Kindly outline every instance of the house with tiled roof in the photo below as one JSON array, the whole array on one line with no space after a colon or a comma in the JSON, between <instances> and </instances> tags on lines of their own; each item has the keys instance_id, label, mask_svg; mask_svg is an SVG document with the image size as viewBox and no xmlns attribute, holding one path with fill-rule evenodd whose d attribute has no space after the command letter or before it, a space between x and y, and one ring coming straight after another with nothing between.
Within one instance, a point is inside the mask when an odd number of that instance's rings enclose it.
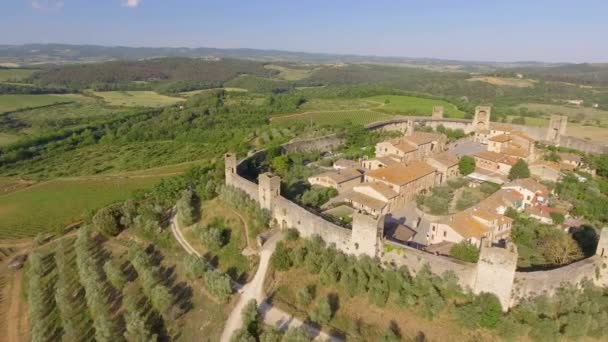
<instances>
[{"instance_id":1,"label":"house with tiled roof","mask_svg":"<svg viewBox=\"0 0 608 342\"><path fill-rule=\"evenodd\" d=\"M364 177L365 183L378 183L383 184L394 191L398 194L396 201L398 205L403 205L408 202L413 200L417 194L429 191L436 183L437 174L435 169L425 162L419 161L407 164L399 163L367 172Z\"/></svg>"},{"instance_id":2,"label":"house with tiled roof","mask_svg":"<svg viewBox=\"0 0 608 342\"><path fill-rule=\"evenodd\" d=\"M517 191L522 194L523 198L523 202L525 207L534 206L548 202L548 197L550 193L549 189L544 185L538 182L531 178L527 178L525 179L517 179L510 182L502 186L503 189L509 189Z\"/></svg>"},{"instance_id":3,"label":"house with tiled roof","mask_svg":"<svg viewBox=\"0 0 608 342\"><path fill-rule=\"evenodd\" d=\"M312 176L308 178L308 182L312 185L335 188L339 192L347 191L351 189L362 182L362 173L355 169L342 169L340 170L335 170L324 172L320 174Z\"/></svg>"},{"instance_id":4,"label":"house with tiled roof","mask_svg":"<svg viewBox=\"0 0 608 342\"><path fill-rule=\"evenodd\" d=\"M477 153L473 155L476 163L476 167L478 167L486 170L505 175L508 175L511 168L517 162L518 158L491 151L483 151Z\"/></svg>"},{"instance_id":5,"label":"house with tiled roof","mask_svg":"<svg viewBox=\"0 0 608 342\"><path fill-rule=\"evenodd\" d=\"M373 170L389 166L391 165L400 163L399 159L397 157L391 156L383 156L381 157L377 157L372 159L362 160L361 163L363 169L366 170Z\"/></svg>"},{"instance_id":6,"label":"house with tiled roof","mask_svg":"<svg viewBox=\"0 0 608 342\"><path fill-rule=\"evenodd\" d=\"M352 190L344 193L343 200L354 208L365 212L371 215L376 216L387 214L390 210L394 201L399 194L383 183L363 183L360 185L354 186Z\"/></svg>"},{"instance_id":7,"label":"house with tiled roof","mask_svg":"<svg viewBox=\"0 0 608 342\"><path fill-rule=\"evenodd\" d=\"M436 169L440 176L439 184L442 184L449 180L456 178L460 175L459 168L458 169L459 158L446 152L443 153L429 156L426 160L427 163Z\"/></svg>"},{"instance_id":8,"label":"house with tiled roof","mask_svg":"<svg viewBox=\"0 0 608 342\"><path fill-rule=\"evenodd\" d=\"M405 162L413 161L417 159L417 148L413 145L406 141L402 138L396 138L390 140L377 143L375 147L375 151L376 157L390 157L396 159L400 161Z\"/></svg>"},{"instance_id":9,"label":"house with tiled roof","mask_svg":"<svg viewBox=\"0 0 608 342\"><path fill-rule=\"evenodd\" d=\"M546 181L557 182L561 177L561 167L559 163L541 160L529 164L529 169L532 177L541 180Z\"/></svg>"}]
</instances>

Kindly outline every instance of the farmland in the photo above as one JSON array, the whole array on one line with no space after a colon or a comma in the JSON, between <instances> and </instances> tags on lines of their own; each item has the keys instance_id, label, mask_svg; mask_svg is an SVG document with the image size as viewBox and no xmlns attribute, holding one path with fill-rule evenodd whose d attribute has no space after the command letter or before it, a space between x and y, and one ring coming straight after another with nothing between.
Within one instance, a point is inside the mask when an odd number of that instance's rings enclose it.
<instances>
[{"instance_id":1,"label":"farmland","mask_svg":"<svg viewBox=\"0 0 608 342\"><path fill-rule=\"evenodd\" d=\"M443 100L439 100L408 96L388 95L382 95L366 98L366 100L382 105L377 110L385 112L421 116L431 116L433 106L444 106L444 116L452 118L465 118L465 113L461 111L454 105Z\"/></svg>"},{"instance_id":2,"label":"farmland","mask_svg":"<svg viewBox=\"0 0 608 342\"><path fill-rule=\"evenodd\" d=\"M0 69L0 82L15 81L19 81L30 76L36 70L30 69Z\"/></svg>"},{"instance_id":3,"label":"farmland","mask_svg":"<svg viewBox=\"0 0 608 342\"><path fill-rule=\"evenodd\" d=\"M291 68L279 65L270 64L263 67L279 71L278 78L285 80L292 81L304 79L310 76L316 69L300 68Z\"/></svg>"},{"instance_id":4,"label":"farmland","mask_svg":"<svg viewBox=\"0 0 608 342\"><path fill-rule=\"evenodd\" d=\"M467 80L470 81L475 81L488 83L493 85L502 86L507 86L511 87L524 88L533 87L537 82L536 80L513 78L502 77L482 76L475 76Z\"/></svg>"},{"instance_id":5,"label":"farmland","mask_svg":"<svg viewBox=\"0 0 608 342\"><path fill-rule=\"evenodd\" d=\"M319 126L329 125L334 126L342 125L349 122L356 125L363 125L378 121L389 120L394 116L384 113L367 110L339 110L337 111L326 111L310 112L276 117L272 118L271 123L273 125L284 127L300 124L313 124Z\"/></svg>"},{"instance_id":6,"label":"farmland","mask_svg":"<svg viewBox=\"0 0 608 342\"><path fill-rule=\"evenodd\" d=\"M37 184L24 189L0 196L0 238L15 238L35 236L39 232L55 231L71 223L79 221L90 211L116 201L122 200L132 195L133 191L150 187L159 181L160 177L151 176L134 178L120 177L104 177L68 179L57 179Z\"/></svg>"},{"instance_id":7,"label":"farmland","mask_svg":"<svg viewBox=\"0 0 608 342\"><path fill-rule=\"evenodd\" d=\"M11 144L19 139L19 136L12 134L8 133L0 132L0 146Z\"/></svg>"},{"instance_id":8,"label":"farmland","mask_svg":"<svg viewBox=\"0 0 608 342\"><path fill-rule=\"evenodd\" d=\"M0 113L5 112L13 111L21 109L38 107L52 105L52 104L73 102L83 98L78 95L65 96L57 95L0 95Z\"/></svg>"},{"instance_id":9,"label":"farmland","mask_svg":"<svg viewBox=\"0 0 608 342\"><path fill-rule=\"evenodd\" d=\"M222 89L228 92L245 92L249 91L247 89L230 87L226 87L222 88L214 88L208 89L196 90L185 92L180 93L179 95L187 98L188 97L208 92L213 91L220 89Z\"/></svg>"},{"instance_id":10,"label":"farmland","mask_svg":"<svg viewBox=\"0 0 608 342\"><path fill-rule=\"evenodd\" d=\"M528 103L524 103L514 108L519 109L524 108L531 112L539 112L546 115L557 114L568 116L570 120L575 120L580 122L591 121L598 121L603 124L608 123L608 111L594 108L577 106L562 104L550 104Z\"/></svg>"},{"instance_id":11,"label":"farmland","mask_svg":"<svg viewBox=\"0 0 608 342\"><path fill-rule=\"evenodd\" d=\"M116 106L139 107L160 107L172 105L184 101L182 98L172 97L159 94L153 91L106 91L102 92L93 92L94 95L102 98L108 104Z\"/></svg>"}]
</instances>

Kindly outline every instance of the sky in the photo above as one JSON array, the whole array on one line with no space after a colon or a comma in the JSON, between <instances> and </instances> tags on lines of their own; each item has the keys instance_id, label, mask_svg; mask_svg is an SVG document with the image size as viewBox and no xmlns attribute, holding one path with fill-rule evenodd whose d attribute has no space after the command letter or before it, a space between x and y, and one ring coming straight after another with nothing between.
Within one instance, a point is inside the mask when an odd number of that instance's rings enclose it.
<instances>
[{"instance_id":1,"label":"sky","mask_svg":"<svg viewBox=\"0 0 608 342\"><path fill-rule=\"evenodd\" d=\"M488 61L603 62L608 62L608 0L370 0L366 1L354 0L155 0L0 0L0 44L50 43L88 44L117 46L250 48L329 53Z\"/></svg>"}]
</instances>

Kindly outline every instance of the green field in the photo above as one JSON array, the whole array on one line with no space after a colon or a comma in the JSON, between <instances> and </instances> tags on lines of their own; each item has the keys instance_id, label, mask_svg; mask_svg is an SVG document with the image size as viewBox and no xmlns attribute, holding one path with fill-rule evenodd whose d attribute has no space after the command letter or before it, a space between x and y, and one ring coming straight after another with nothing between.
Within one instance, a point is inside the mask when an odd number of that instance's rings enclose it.
<instances>
[{"instance_id":1,"label":"green field","mask_svg":"<svg viewBox=\"0 0 608 342\"><path fill-rule=\"evenodd\" d=\"M25 189L13 192L0 196L0 238L17 238L34 236L40 232L54 231L83 218L87 212L104 206L113 202L128 198L134 190L148 188L157 183L161 177L140 177L136 178L116 177L94 177L96 178L68 179L58 179L37 184Z\"/></svg>"},{"instance_id":2,"label":"green field","mask_svg":"<svg viewBox=\"0 0 608 342\"><path fill-rule=\"evenodd\" d=\"M206 89L196 90L185 92L180 93L179 95L184 97L188 97L199 94L211 91L220 90L218 89L223 89L228 92L248 92L248 90L247 89L232 87L225 87L223 88L216 88Z\"/></svg>"},{"instance_id":3,"label":"green field","mask_svg":"<svg viewBox=\"0 0 608 342\"><path fill-rule=\"evenodd\" d=\"M263 67L279 71L278 78L285 80L292 81L300 80L308 77L317 69L300 69L290 68L278 65L270 64Z\"/></svg>"},{"instance_id":4,"label":"green field","mask_svg":"<svg viewBox=\"0 0 608 342\"><path fill-rule=\"evenodd\" d=\"M172 105L186 100L182 98L172 97L159 94L153 91L106 91L104 92L93 92L94 95L102 98L106 102L111 105L119 106L138 107L160 107Z\"/></svg>"},{"instance_id":5,"label":"green field","mask_svg":"<svg viewBox=\"0 0 608 342\"><path fill-rule=\"evenodd\" d=\"M581 107L572 105L568 105L529 103L525 103L515 107L516 109L525 108L529 111L542 113L548 115L554 114L565 115L572 119L582 122L589 120L598 120L602 124L608 122L608 111L604 110L587 107Z\"/></svg>"},{"instance_id":6,"label":"green field","mask_svg":"<svg viewBox=\"0 0 608 342\"><path fill-rule=\"evenodd\" d=\"M5 112L13 111L21 109L40 107L58 103L64 103L77 101L85 97L78 95L64 96L66 95L0 95L0 113Z\"/></svg>"},{"instance_id":7,"label":"green field","mask_svg":"<svg viewBox=\"0 0 608 342\"><path fill-rule=\"evenodd\" d=\"M356 125L363 125L378 121L388 120L394 117L388 114L366 110L346 110L344 111L323 111L297 114L275 117L271 119L271 124L279 126L286 127L301 123L306 124L312 124L320 126L327 125L342 125L349 122Z\"/></svg>"},{"instance_id":8,"label":"green field","mask_svg":"<svg viewBox=\"0 0 608 342\"><path fill-rule=\"evenodd\" d=\"M19 136L14 134L2 132L0 132L0 146L2 146L10 144L18 140L19 138Z\"/></svg>"},{"instance_id":9,"label":"green field","mask_svg":"<svg viewBox=\"0 0 608 342\"><path fill-rule=\"evenodd\" d=\"M445 101L417 97L393 95L380 95L367 98L365 99L381 105L377 110L393 113L421 116L431 116L433 106L444 106L444 116L452 118L465 118L465 113L461 111L454 105Z\"/></svg>"},{"instance_id":10,"label":"green field","mask_svg":"<svg viewBox=\"0 0 608 342\"><path fill-rule=\"evenodd\" d=\"M0 69L0 82L13 81L18 81L28 77L34 72L37 70L27 69Z\"/></svg>"}]
</instances>

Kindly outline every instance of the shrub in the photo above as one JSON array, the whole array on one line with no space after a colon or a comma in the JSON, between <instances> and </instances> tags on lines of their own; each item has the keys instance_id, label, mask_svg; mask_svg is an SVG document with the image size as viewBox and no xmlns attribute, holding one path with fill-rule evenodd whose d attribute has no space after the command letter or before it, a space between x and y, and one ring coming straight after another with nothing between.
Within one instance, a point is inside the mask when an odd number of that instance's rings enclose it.
<instances>
[{"instance_id":1,"label":"shrub","mask_svg":"<svg viewBox=\"0 0 608 342\"><path fill-rule=\"evenodd\" d=\"M251 299L242 310L241 315L244 328L248 331L250 335L256 337L259 335L258 326L259 315L258 312L257 304L255 299Z\"/></svg>"},{"instance_id":2,"label":"shrub","mask_svg":"<svg viewBox=\"0 0 608 342\"><path fill-rule=\"evenodd\" d=\"M304 306L307 306L313 301L314 297L314 291L312 286L307 286L298 290L296 297L298 303Z\"/></svg>"},{"instance_id":3,"label":"shrub","mask_svg":"<svg viewBox=\"0 0 608 342\"><path fill-rule=\"evenodd\" d=\"M281 342L307 342L311 341L306 332L300 328L290 328L285 334L282 339Z\"/></svg>"},{"instance_id":4,"label":"shrub","mask_svg":"<svg viewBox=\"0 0 608 342\"><path fill-rule=\"evenodd\" d=\"M464 176L468 175L473 172L474 172L475 168L475 160L473 157L467 156L463 156L459 161L458 165L460 173Z\"/></svg>"},{"instance_id":5,"label":"shrub","mask_svg":"<svg viewBox=\"0 0 608 342\"><path fill-rule=\"evenodd\" d=\"M551 212L550 215L551 218L554 224L562 224L565 220L565 218L563 214L555 212Z\"/></svg>"},{"instance_id":6,"label":"shrub","mask_svg":"<svg viewBox=\"0 0 608 342\"><path fill-rule=\"evenodd\" d=\"M337 190L333 188L329 187L325 188L316 188L316 187L308 190L303 193L300 198L300 202L306 206L318 208L320 207L338 194Z\"/></svg>"},{"instance_id":7,"label":"shrub","mask_svg":"<svg viewBox=\"0 0 608 342\"><path fill-rule=\"evenodd\" d=\"M125 285L127 281L125 276L121 269L113 263L112 260L107 260L103 266L104 271L108 279L114 288L121 290Z\"/></svg>"},{"instance_id":8,"label":"shrub","mask_svg":"<svg viewBox=\"0 0 608 342\"><path fill-rule=\"evenodd\" d=\"M104 234L112 236L118 235L121 231L120 220L120 212L117 208L113 206L108 206L110 207L105 207L97 211L93 218L93 224L95 228Z\"/></svg>"},{"instance_id":9,"label":"shrub","mask_svg":"<svg viewBox=\"0 0 608 342\"><path fill-rule=\"evenodd\" d=\"M188 226L194 223L195 219L195 210L194 206L195 202L195 196L192 190L188 189L183 191L181 196L176 203L176 207L178 219L181 225Z\"/></svg>"},{"instance_id":10,"label":"shrub","mask_svg":"<svg viewBox=\"0 0 608 342\"><path fill-rule=\"evenodd\" d=\"M324 324L328 323L331 319L333 314L328 298L324 298L319 300L315 306L310 314L310 319L315 322L320 324Z\"/></svg>"},{"instance_id":11,"label":"shrub","mask_svg":"<svg viewBox=\"0 0 608 342\"><path fill-rule=\"evenodd\" d=\"M202 228L201 226L199 235L202 241L208 248L213 249L218 249L224 246L227 242L225 237L226 237L225 231L219 227L210 227Z\"/></svg>"},{"instance_id":12,"label":"shrub","mask_svg":"<svg viewBox=\"0 0 608 342\"><path fill-rule=\"evenodd\" d=\"M528 165L525 160L521 159L519 159L516 163L516 164L512 166L511 170L509 172L508 178L511 180L527 178L531 177L530 176L530 171L528 167Z\"/></svg>"},{"instance_id":13,"label":"shrub","mask_svg":"<svg viewBox=\"0 0 608 342\"><path fill-rule=\"evenodd\" d=\"M199 279L203 277L208 268L208 266L204 259L198 257L194 255L187 255L184 260L184 264L186 275L191 279Z\"/></svg>"},{"instance_id":14,"label":"shrub","mask_svg":"<svg viewBox=\"0 0 608 342\"><path fill-rule=\"evenodd\" d=\"M472 206L478 202L478 200L476 196L470 191L468 190L464 190L458 199L455 206L457 210L461 211L466 209Z\"/></svg>"},{"instance_id":15,"label":"shrub","mask_svg":"<svg viewBox=\"0 0 608 342\"><path fill-rule=\"evenodd\" d=\"M274 253L271 258L271 264L274 269L281 271L285 271L289 269L292 265L290 254L290 250L286 248L283 242L278 242Z\"/></svg>"},{"instance_id":16,"label":"shrub","mask_svg":"<svg viewBox=\"0 0 608 342\"><path fill-rule=\"evenodd\" d=\"M462 241L452 246L450 250L450 256L456 259L468 262L475 263L479 260L479 249L472 244L466 241Z\"/></svg>"},{"instance_id":17,"label":"shrub","mask_svg":"<svg viewBox=\"0 0 608 342\"><path fill-rule=\"evenodd\" d=\"M289 228L288 230L287 228L285 235L285 239L288 241L294 241L298 240L299 236L299 231L293 228Z\"/></svg>"}]
</instances>

